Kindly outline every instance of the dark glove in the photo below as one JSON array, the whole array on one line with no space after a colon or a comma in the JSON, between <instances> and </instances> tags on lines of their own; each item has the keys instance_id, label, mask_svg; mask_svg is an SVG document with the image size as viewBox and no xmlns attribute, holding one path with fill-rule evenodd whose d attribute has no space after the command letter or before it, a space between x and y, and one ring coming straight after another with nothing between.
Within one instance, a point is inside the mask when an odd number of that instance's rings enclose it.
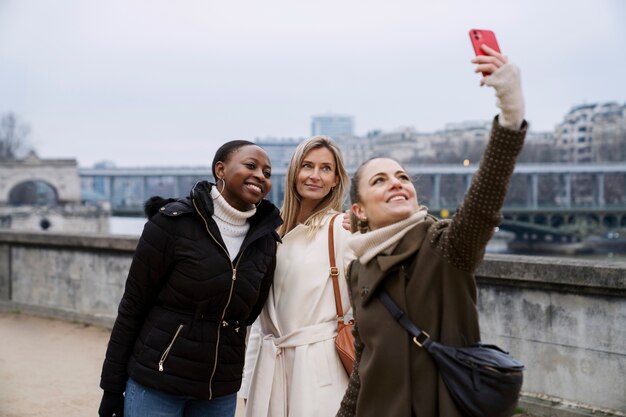
<instances>
[{"instance_id":1,"label":"dark glove","mask_svg":"<svg viewBox=\"0 0 626 417\"><path fill-rule=\"evenodd\" d=\"M124 397L123 393L116 393L112 392L104 391L103 395L98 412L99 417L124 417Z\"/></svg>"}]
</instances>

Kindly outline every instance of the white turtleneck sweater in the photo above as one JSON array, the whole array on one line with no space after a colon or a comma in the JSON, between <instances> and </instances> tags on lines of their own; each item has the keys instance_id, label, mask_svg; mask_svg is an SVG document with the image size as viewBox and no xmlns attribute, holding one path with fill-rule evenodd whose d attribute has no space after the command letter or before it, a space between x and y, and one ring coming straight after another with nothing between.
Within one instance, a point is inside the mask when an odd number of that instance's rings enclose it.
<instances>
[{"instance_id":1,"label":"white turtleneck sweater","mask_svg":"<svg viewBox=\"0 0 626 417\"><path fill-rule=\"evenodd\" d=\"M255 214L256 208L243 212L232 207L222 196L214 186L211 190L211 197L213 198L214 208L213 218L217 225L231 260L234 260L239 251L250 226L247 220Z\"/></svg>"}]
</instances>

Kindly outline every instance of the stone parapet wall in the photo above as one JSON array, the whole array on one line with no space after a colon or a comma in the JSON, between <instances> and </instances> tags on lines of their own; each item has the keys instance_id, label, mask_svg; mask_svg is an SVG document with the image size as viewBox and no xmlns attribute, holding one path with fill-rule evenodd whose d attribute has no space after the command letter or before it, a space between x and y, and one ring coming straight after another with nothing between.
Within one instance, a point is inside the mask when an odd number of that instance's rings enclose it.
<instances>
[{"instance_id":1,"label":"stone parapet wall","mask_svg":"<svg viewBox=\"0 0 626 417\"><path fill-rule=\"evenodd\" d=\"M574 416L587 415L626 415L626 393L623 387L626 368L626 264L508 255L488 255L476 273L479 287L478 300L483 342L499 344L527 364L521 405L540 415ZM137 236L115 237L106 235L64 234L1 231L0 236L0 308L17 310L110 326L114 319L137 240Z\"/></svg>"},{"instance_id":2,"label":"stone parapet wall","mask_svg":"<svg viewBox=\"0 0 626 417\"><path fill-rule=\"evenodd\" d=\"M501 255L490 255L481 265L477 272L478 292L478 308L480 313L482 338L485 343L496 343L524 361L527 367L523 389L525 393L525 406L540 415L541 410L551 410L549 415L566 415L568 410L584 411L590 415L623 415L626 411L626 392L624 385L626 368L626 263L595 262L572 259ZM554 414L554 409L564 410L564 414Z\"/></svg>"},{"instance_id":3,"label":"stone parapet wall","mask_svg":"<svg viewBox=\"0 0 626 417\"><path fill-rule=\"evenodd\" d=\"M18 305L22 308L31 306L39 312L45 311L54 316L110 325L115 317L132 257L138 238L90 234L56 234L20 231L20 232L2 231L0 235L0 300Z\"/></svg>"},{"instance_id":4,"label":"stone parapet wall","mask_svg":"<svg viewBox=\"0 0 626 417\"><path fill-rule=\"evenodd\" d=\"M95 233L104 234L110 232L110 210L106 207L97 205L67 204L60 206L24 206L14 207L8 206L0 207L0 229L20 231L41 231L45 230L49 233Z\"/></svg>"}]
</instances>

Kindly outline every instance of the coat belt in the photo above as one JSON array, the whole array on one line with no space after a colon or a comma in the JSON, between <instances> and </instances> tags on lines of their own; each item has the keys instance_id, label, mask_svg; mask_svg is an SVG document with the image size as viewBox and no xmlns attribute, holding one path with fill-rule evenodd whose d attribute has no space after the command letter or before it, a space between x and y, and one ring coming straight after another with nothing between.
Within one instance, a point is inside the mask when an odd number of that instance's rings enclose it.
<instances>
[{"instance_id":1,"label":"coat belt","mask_svg":"<svg viewBox=\"0 0 626 417\"><path fill-rule=\"evenodd\" d=\"M336 320L327 322L298 329L286 335L279 337L269 334L262 337L260 350L257 361L250 383L250 390L246 410L246 417L265 417L269 416L270 399L272 391L283 398L276 399L279 404L286 404L287 392L284 358L281 351L285 348L290 348L317 343L336 337L337 333L337 325ZM273 410L280 414L272 414L272 417L287 417L286 406L278 410ZM273 381L269 384L263 383L256 383L257 378L261 381ZM274 378L275 374L279 378Z\"/></svg>"}]
</instances>

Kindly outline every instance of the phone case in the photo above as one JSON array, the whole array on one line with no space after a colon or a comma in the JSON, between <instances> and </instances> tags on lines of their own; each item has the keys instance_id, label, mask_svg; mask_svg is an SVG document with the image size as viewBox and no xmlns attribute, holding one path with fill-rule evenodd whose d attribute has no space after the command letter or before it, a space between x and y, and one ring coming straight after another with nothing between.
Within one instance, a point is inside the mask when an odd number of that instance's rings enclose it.
<instances>
[{"instance_id":1,"label":"phone case","mask_svg":"<svg viewBox=\"0 0 626 417\"><path fill-rule=\"evenodd\" d=\"M470 39L475 53L477 55L485 55L484 51L481 50L481 45L485 44L498 52L501 52L494 33L489 30L475 29L471 29L469 32ZM488 74L483 73L483 77Z\"/></svg>"}]
</instances>

